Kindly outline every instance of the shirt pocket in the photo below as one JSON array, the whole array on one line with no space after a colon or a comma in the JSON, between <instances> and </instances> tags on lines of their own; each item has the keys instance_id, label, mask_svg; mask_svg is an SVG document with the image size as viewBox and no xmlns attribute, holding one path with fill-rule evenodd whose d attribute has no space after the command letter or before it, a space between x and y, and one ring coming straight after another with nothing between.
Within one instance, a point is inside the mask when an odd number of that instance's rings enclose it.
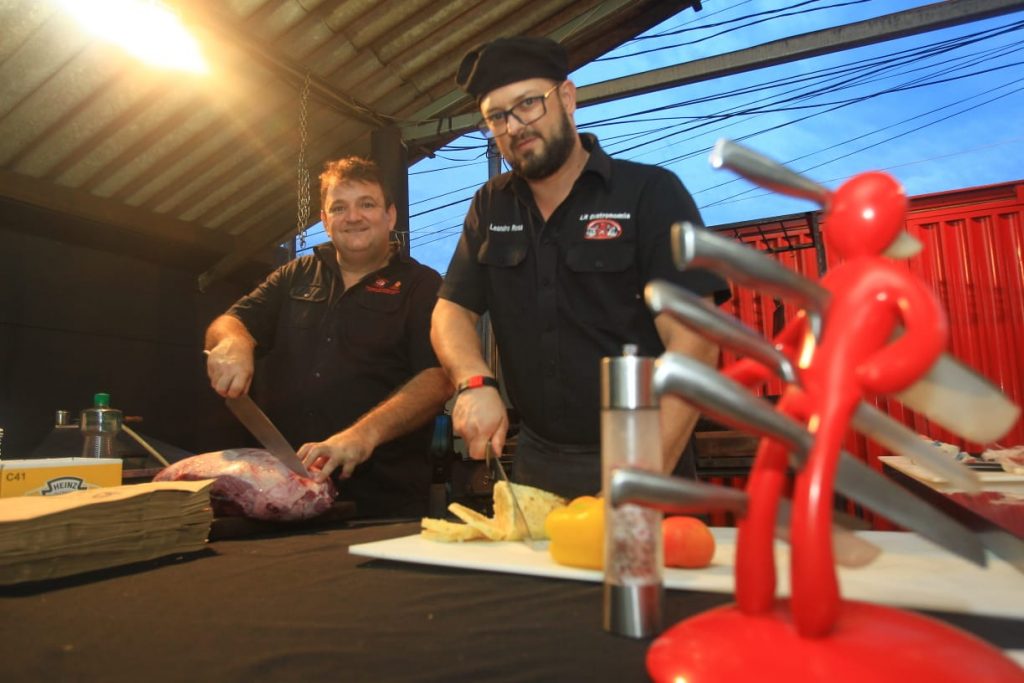
<instances>
[{"instance_id":1,"label":"shirt pocket","mask_svg":"<svg viewBox=\"0 0 1024 683\"><path fill-rule=\"evenodd\" d=\"M592 328L620 333L630 328L638 311L646 311L641 296L642 287L635 264L636 244L630 241L617 240L613 242L605 241L581 242L568 246L565 255L567 276L563 281L564 295L568 301L576 302L569 313L574 319Z\"/></svg>"},{"instance_id":2,"label":"shirt pocket","mask_svg":"<svg viewBox=\"0 0 1024 683\"><path fill-rule=\"evenodd\" d=\"M577 273L620 273L633 266L635 255L635 245L630 242L616 241L612 242L600 241L578 243L568 247L566 254L566 264L569 269Z\"/></svg>"},{"instance_id":3,"label":"shirt pocket","mask_svg":"<svg viewBox=\"0 0 1024 683\"><path fill-rule=\"evenodd\" d=\"M492 320L497 326L503 324L514 328L519 326L522 318L530 315L533 303L525 293L535 292L535 287L531 281L527 268L523 265L527 257L528 243L524 234L518 239L512 239L510 235L493 235L482 244L477 254L478 262L485 267L486 275L485 282L487 306L492 315Z\"/></svg>"},{"instance_id":4,"label":"shirt pocket","mask_svg":"<svg viewBox=\"0 0 1024 683\"><path fill-rule=\"evenodd\" d=\"M404 344L404 316L401 312L403 296L399 294L388 294L368 292L364 290L357 297L357 306L350 310L355 314L351 318L343 321L348 340L375 353L386 353L393 347Z\"/></svg>"},{"instance_id":5,"label":"shirt pocket","mask_svg":"<svg viewBox=\"0 0 1024 683\"><path fill-rule=\"evenodd\" d=\"M315 285L300 285L290 288L288 299L288 309L285 321L289 327L298 328L311 328L319 323L323 313L326 309L325 304L328 294L323 286Z\"/></svg>"},{"instance_id":6,"label":"shirt pocket","mask_svg":"<svg viewBox=\"0 0 1024 683\"><path fill-rule=\"evenodd\" d=\"M502 240L490 238L481 245L477 257L480 264L501 268L510 268L520 265L525 259L528 246L525 239L517 240Z\"/></svg>"}]
</instances>

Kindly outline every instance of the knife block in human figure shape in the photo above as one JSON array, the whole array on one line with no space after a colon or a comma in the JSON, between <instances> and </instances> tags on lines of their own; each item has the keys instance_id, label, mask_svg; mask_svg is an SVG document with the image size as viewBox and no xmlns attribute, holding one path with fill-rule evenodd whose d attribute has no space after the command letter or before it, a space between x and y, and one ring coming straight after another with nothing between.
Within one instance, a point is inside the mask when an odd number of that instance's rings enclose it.
<instances>
[{"instance_id":1,"label":"knife block in human figure shape","mask_svg":"<svg viewBox=\"0 0 1024 683\"><path fill-rule=\"evenodd\" d=\"M899 183L883 173L867 173L852 178L831 197L824 217L826 244L841 262L821 279L831 301L816 348L802 348L799 369L802 387L788 387L778 409L806 423L815 440L795 483L792 525L791 610L798 630L802 636L817 637L827 635L835 625L840 602L830 539L836 463L854 410L862 400L903 390L924 374L943 352L948 338L948 326L942 308L925 285L882 255L902 240L912 240L902 230L907 202ZM786 455L769 441L761 454L764 466L755 473L753 486L766 489L757 498L777 496ZM764 609L766 587L755 582L738 590L741 608ZM804 318L797 318L781 336L783 344L810 340ZM758 553L763 552L764 523L758 505L747 530ZM738 560L738 583L757 574L758 561L741 556ZM904 333L892 341L900 323Z\"/></svg>"},{"instance_id":2,"label":"knife block in human figure shape","mask_svg":"<svg viewBox=\"0 0 1024 683\"><path fill-rule=\"evenodd\" d=\"M759 446L747 488L748 513L739 525L735 574L737 605L712 610L677 624L652 644L647 657L648 670L655 681L696 683L727 680L886 681L1023 681L1024 672L995 648L974 637L930 619L902 610L840 599L831 541L834 479L841 446L854 411L861 400L902 390L923 375L944 350L948 335L946 319L934 295L910 274L882 257L902 233L906 199L899 185L886 174L872 173L856 176L830 197L825 219L825 242L843 262L822 278L832 298L816 348L803 315L794 320L775 340L791 359L799 358L800 386L788 386L777 409L806 423L815 440L804 466L796 477L791 525L791 598L788 603L775 597L774 534L778 505L786 480L788 456L786 447L766 436ZM746 358L724 369L723 374L750 387L765 381L771 371ZM891 339L901 323L903 335Z\"/></svg>"}]
</instances>

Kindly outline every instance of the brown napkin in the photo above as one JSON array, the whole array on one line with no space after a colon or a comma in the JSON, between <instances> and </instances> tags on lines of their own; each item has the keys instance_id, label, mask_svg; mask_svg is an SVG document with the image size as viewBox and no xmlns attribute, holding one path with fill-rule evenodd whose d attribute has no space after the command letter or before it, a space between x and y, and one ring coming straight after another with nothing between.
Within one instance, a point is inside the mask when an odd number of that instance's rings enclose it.
<instances>
[{"instance_id":1,"label":"brown napkin","mask_svg":"<svg viewBox=\"0 0 1024 683\"><path fill-rule=\"evenodd\" d=\"M176 482L162 482L99 488L49 497L36 496L0 499L0 585L54 578L204 549L212 520L208 490L214 480Z\"/></svg>"}]
</instances>

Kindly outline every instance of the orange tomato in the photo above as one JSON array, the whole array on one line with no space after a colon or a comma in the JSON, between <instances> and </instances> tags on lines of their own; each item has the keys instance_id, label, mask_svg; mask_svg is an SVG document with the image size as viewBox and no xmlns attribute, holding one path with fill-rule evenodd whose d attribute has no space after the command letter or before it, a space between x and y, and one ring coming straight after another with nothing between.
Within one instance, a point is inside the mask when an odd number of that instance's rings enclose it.
<instances>
[{"instance_id":1,"label":"orange tomato","mask_svg":"<svg viewBox=\"0 0 1024 683\"><path fill-rule=\"evenodd\" d=\"M665 565L670 567L689 568L701 568L709 565L715 550L715 539L706 525L699 518L684 516L669 516L664 519L662 525Z\"/></svg>"}]
</instances>

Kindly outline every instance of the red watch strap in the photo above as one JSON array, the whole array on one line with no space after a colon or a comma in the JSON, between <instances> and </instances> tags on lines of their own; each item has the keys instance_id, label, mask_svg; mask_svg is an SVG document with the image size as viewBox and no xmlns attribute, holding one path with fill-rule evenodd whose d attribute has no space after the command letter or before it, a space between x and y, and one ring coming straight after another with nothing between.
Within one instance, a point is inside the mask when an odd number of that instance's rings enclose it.
<instances>
[{"instance_id":1,"label":"red watch strap","mask_svg":"<svg viewBox=\"0 0 1024 683\"><path fill-rule=\"evenodd\" d=\"M493 377L481 375L471 376L457 386L456 396L467 390L488 386L498 389L499 387L498 381Z\"/></svg>"}]
</instances>

